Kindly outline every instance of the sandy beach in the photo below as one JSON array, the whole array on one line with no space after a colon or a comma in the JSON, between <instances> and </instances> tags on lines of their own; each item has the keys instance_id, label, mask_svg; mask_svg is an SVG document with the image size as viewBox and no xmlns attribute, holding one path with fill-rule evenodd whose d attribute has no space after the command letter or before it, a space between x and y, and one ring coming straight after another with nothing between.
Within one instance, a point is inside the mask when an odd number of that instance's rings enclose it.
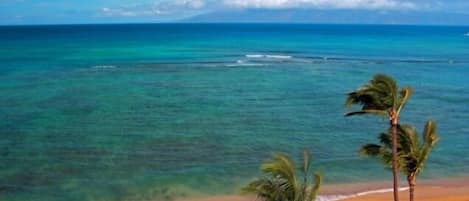
<instances>
[{"instance_id":1,"label":"sandy beach","mask_svg":"<svg viewBox=\"0 0 469 201\"><path fill-rule=\"evenodd\" d=\"M388 188L392 185L387 182L371 182L367 183L349 184L328 185L323 187L320 194L324 201L332 200L355 201L387 201L392 200L392 191ZM422 181L417 185L416 192L416 200L425 201L469 201L469 178L465 177L464 178L450 179L428 180ZM257 199L253 196L229 195L227 196L216 196L201 198L191 198L179 200L180 201L254 201ZM400 200L404 201L409 200L407 188L403 186L400 192Z\"/></svg>"},{"instance_id":2,"label":"sandy beach","mask_svg":"<svg viewBox=\"0 0 469 201\"><path fill-rule=\"evenodd\" d=\"M469 186L457 187L458 188L453 187L453 188L448 187L436 186L424 186L417 190L420 192L416 194L415 200L430 201L469 201L469 191L468 193ZM362 196L357 197L348 199L344 199L344 201L388 201L393 199L391 191L387 193L379 193ZM407 191L400 191L400 200L409 200Z\"/></svg>"}]
</instances>

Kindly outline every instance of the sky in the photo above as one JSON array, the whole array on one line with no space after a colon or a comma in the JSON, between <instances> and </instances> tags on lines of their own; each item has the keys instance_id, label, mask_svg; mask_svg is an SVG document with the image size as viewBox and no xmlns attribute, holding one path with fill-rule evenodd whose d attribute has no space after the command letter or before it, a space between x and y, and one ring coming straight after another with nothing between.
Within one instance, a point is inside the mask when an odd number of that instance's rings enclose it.
<instances>
[{"instance_id":1,"label":"sky","mask_svg":"<svg viewBox=\"0 0 469 201\"><path fill-rule=\"evenodd\" d=\"M428 13L440 16L451 15L455 18L468 18L468 19L456 19L460 21L469 21L469 4L469 0L138 0L23 0L0 0L0 25L29 24L77 24L100 23L142 23L175 22L200 15L215 13L212 17L217 17L217 13L220 14L243 10L296 10L319 10L323 12L340 10L353 11L357 13L375 11L399 14L403 12L412 13Z\"/></svg>"}]
</instances>

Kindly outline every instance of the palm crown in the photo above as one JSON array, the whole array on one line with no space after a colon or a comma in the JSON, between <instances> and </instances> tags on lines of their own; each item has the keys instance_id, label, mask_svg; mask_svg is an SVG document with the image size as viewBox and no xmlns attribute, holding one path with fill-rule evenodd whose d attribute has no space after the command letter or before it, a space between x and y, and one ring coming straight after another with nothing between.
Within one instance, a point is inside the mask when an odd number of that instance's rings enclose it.
<instances>
[{"instance_id":1,"label":"palm crown","mask_svg":"<svg viewBox=\"0 0 469 201\"><path fill-rule=\"evenodd\" d=\"M398 116L410 96L412 92L411 87L405 87L399 91L398 87L396 83L393 79L386 75L382 74L376 74L373 78L369 83L363 86L357 90L347 94L346 105L348 108L355 104L359 104L362 105L361 110L353 112L347 113L346 116L354 115L359 114L370 114L387 115L391 116L393 111Z\"/></svg>"},{"instance_id":2,"label":"palm crown","mask_svg":"<svg viewBox=\"0 0 469 201\"><path fill-rule=\"evenodd\" d=\"M407 181L409 185L409 200L413 201L417 177L422 170L425 162L428 157L430 152L438 140L438 137L436 133L436 124L432 121L428 121L425 126L423 133L423 139L419 140L416 130L408 125L398 125L399 142L397 151L400 171L407 175ZM368 144L363 146L360 150L361 154L380 158L388 167L392 162L392 152L391 131L380 134L380 145L376 144Z\"/></svg>"},{"instance_id":3,"label":"palm crown","mask_svg":"<svg viewBox=\"0 0 469 201\"><path fill-rule=\"evenodd\" d=\"M301 169L301 177L298 177L295 164L287 155L279 153L273 155L271 160L267 161L261 165L261 169L265 176L252 182L246 187L243 190L244 192L257 194L258 198L264 201L314 201L315 199L321 183L321 177L319 173L311 173L311 156L309 152L305 151L304 150L303 155L302 166L298 168Z\"/></svg>"},{"instance_id":4,"label":"palm crown","mask_svg":"<svg viewBox=\"0 0 469 201\"><path fill-rule=\"evenodd\" d=\"M408 174L414 174L417 176L421 171L423 169L424 163L428 157L430 152L439 139L436 132L436 126L435 122L430 120L425 125L423 133L422 140L419 139L417 131L412 127L408 125L399 125L398 128L399 139L398 147L399 165L401 172ZM380 144L368 144L361 147L360 152L363 155L377 157L383 161L386 164L390 166L392 161L391 145L391 131L380 134L379 138L380 140Z\"/></svg>"}]
</instances>

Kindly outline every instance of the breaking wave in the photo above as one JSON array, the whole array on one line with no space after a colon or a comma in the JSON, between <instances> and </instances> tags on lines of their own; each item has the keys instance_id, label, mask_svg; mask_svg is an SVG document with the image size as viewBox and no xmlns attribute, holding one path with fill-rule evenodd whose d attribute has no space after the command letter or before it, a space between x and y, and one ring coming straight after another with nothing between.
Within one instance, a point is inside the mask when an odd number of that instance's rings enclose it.
<instances>
[{"instance_id":1,"label":"breaking wave","mask_svg":"<svg viewBox=\"0 0 469 201\"><path fill-rule=\"evenodd\" d=\"M90 68L95 69L114 69L117 67L113 65L95 65L97 66L93 66Z\"/></svg>"},{"instance_id":2,"label":"breaking wave","mask_svg":"<svg viewBox=\"0 0 469 201\"><path fill-rule=\"evenodd\" d=\"M256 54L248 54L246 55L245 56L245 57L250 58L260 58L277 59L290 59L293 57L289 55L272 55Z\"/></svg>"},{"instance_id":3,"label":"breaking wave","mask_svg":"<svg viewBox=\"0 0 469 201\"><path fill-rule=\"evenodd\" d=\"M352 198L362 196L379 193L383 193L392 192L393 190L392 188L388 188L386 189L382 189L366 191L348 195L336 195L318 196L319 197L315 200L318 201L337 201ZM398 189L400 191L408 190L408 187L403 187Z\"/></svg>"}]
</instances>

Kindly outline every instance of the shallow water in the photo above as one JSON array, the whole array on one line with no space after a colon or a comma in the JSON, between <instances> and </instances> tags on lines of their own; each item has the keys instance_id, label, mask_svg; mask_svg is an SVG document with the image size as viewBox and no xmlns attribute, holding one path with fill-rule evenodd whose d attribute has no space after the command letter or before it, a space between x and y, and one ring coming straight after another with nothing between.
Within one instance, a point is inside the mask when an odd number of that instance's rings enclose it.
<instances>
[{"instance_id":1,"label":"shallow water","mask_svg":"<svg viewBox=\"0 0 469 201\"><path fill-rule=\"evenodd\" d=\"M236 193L241 186L258 173L258 165L274 151L283 151L297 156L303 148L311 149L314 156L314 167L322 172L327 183L341 183L390 179L390 173L372 160L359 157L357 150L361 144L377 141L376 137L386 126L387 120L371 117L343 118L345 93L358 87L379 72L390 74L403 85L411 85L415 91L403 114L402 121L414 124L420 131L428 118L437 120L441 139L421 177L440 178L467 174L469 167L469 105L469 37L464 36L469 27L367 26L361 25L203 24L157 24L153 25L103 25L0 27L0 196L1 200L81 200L172 200L179 197L199 195Z\"/></svg>"}]
</instances>

